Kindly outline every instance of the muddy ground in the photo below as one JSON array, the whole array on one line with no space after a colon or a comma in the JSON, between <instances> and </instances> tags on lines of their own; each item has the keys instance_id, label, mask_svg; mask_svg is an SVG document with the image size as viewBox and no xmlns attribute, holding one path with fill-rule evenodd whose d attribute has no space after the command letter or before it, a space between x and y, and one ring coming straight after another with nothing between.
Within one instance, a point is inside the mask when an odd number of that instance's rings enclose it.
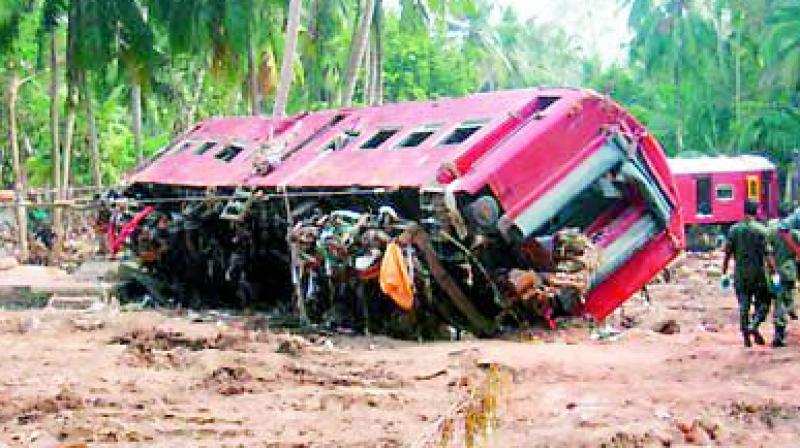
<instances>
[{"instance_id":1,"label":"muddy ground","mask_svg":"<svg viewBox=\"0 0 800 448\"><path fill-rule=\"evenodd\" d=\"M718 261L693 257L675 268L677 282L650 286L651 304L637 296L609 321L622 332L617 337L596 339L588 326L575 325L553 332L510 336L506 339L425 343L339 335L293 335L268 327L262 319L185 315L163 312L119 312L113 307L86 312L41 309L0 312L1 365L0 376L0 441L9 446L318 447L464 446L472 436L477 446L520 447L570 446L613 447L706 445L729 446L797 446L800 435L800 326L793 322L787 349L742 348L736 323L735 299L718 289ZM763 332L771 337L771 324Z\"/></svg>"}]
</instances>

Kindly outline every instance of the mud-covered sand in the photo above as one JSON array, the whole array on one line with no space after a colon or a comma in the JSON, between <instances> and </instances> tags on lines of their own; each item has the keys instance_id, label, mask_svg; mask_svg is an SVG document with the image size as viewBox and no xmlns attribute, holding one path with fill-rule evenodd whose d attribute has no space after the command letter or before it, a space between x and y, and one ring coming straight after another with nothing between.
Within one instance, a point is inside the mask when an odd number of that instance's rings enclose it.
<instances>
[{"instance_id":1,"label":"mud-covered sand","mask_svg":"<svg viewBox=\"0 0 800 448\"><path fill-rule=\"evenodd\" d=\"M687 444L729 446L797 446L800 432L800 325L792 321L788 348L741 347L733 293L722 294L717 287L717 261L692 258L675 268L677 282L650 286L651 305L637 296L609 321L623 331L618 338L595 340L585 326L500 340L421 343L372 337L310 335L296 336L269 327L257 318L221 319L204 322L157 312L119 313L109 309L87 313L40 309L0 313L0 441L10 446L314 447L441 446L445 438L455 447L465 444L464 424L494 427L489 436L477 436L478 446L519 447L554 446L683 446ZM771 324L763 332L771 340Z\"/></svg>"}]
</instances>

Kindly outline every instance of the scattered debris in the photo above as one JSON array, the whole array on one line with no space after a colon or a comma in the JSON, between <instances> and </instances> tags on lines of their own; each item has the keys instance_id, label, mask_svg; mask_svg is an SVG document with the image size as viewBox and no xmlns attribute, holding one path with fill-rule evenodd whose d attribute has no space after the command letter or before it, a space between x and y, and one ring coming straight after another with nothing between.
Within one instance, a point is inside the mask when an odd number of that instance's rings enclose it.
<instances>
[{"instance_id":1,"label":"scattered debris","mask_svg":"<svg viewBox=\"0 0 800 448\"><path fill-rule=\"evenodd\" d=\"M482 378L470 381L466 376L459 382L463 397L457 402L443 415L435 421L430 431L423 434L412 446L419 447L492 446L491 440L500 422L499 415L503 397L507 391L505 386L509 383L509 378L499 369L492 364L484 373Z\"/></svg>"},{"instance_id":2,"label":"scattered debris","mask_svg":"<svg viewBox=\"0 0 800 448\"><path fill-rule=\"evenodd\" d=\"M771 429L781 422L798 419L800 416L800 406L796 405L781 404L771 399L765 403L758 404L750 402L740 401L732 403L729 410L729 416L749 423L760 422Z\"/></svg>"},{"instance_id":3,"label":"scattered debris","mask_svg":"<svg viewBox=\"0 0 800 448\"><path fill-rule=\"evenodd\" d=\"M130 345L142 345L154 350L170 350L178 347L182 347L191 351L196 351L208 349L246 351L249 340L246 336L218 332L214 337L190 337L178 331L167 330L159 328L150 329L134 329L121 335L115 336L109 342L113 344Z\"/></svg>"},{"instance_id":4,"label":"scattered debris","mask_svg":"<svg viewBox=\"0 0 800 448\"><path fill-rule=\"evenodd\" d=\"M678 322L674 319L670 318L657 323L653 326L652 330L658 333L667 335L671 335L679 333L681 328Z\"/></svg>"},{"instance_id":5,"label":"scattered debris","mask_svg":"<svg viewBox=\"0 0 800 448\"><path fill-rule=\"evenodd\" d=\"M0 420L5 421L11 418L15 418L20 425L39 420L46 414L54 414L66 410L73 410L82 409L84 405L83 399L68 387L62 386L58 393L52 396L40 396L29 399L20 399L14 400L14 402L0 408Z\"/></svg>"},{"instance_id":6,"label":"scattered debris","mask_svg":"<svg viewBox=\"0 0 800 448\"><path fill-rule=\"evenodd\" d=\"M312 345L308 340L300 336L288 334L283 334L278 336L279 341L277 347L276 352L286 354L292 356L298 356L306 349Z\"/></svg>"},{"instance_id":7,"label":"scattered debris","mask_svg":"<svg viewBox=\"0 0 800 448\"><path fill-rule=\"evenodd\" d=\"M638 448L654 446L671 446L671 440L659 437L651 433L639 434L635 434L620 431L614 434L608 442L601 443L599 446L602 448Z\"/></svg>"},{"instance_id":8,"label":"scattered debris","mask_svg":"<svg viewBox=\"0 0 800 448\"><path fill-rule=\"evenodd\" d=\"M245 367L239 366L232 367L228 366L221 366L209 374L203 381L203 386L213 390L222 395L236 395L254 392L254 384L256 380L250 372Z\"/></svg>"},{"instance_id":9,"label":"scattered debris","mask_svg":"<svg viewBox=\"0 0 800 448\"><path fill-rule=\"evenodd\" d=\"M414 377L415 380L422 381L430 380L447 374L448 370L446 369L440 369L430 373L422 375L418 375Z\"/></svg>"},{"instance_id":10,"label":"scattered debris","mask_svg":"<svg viewBox=\"0 0 800 448\"><path fill-rule=\"evenodd\" d=\"M73 327L78 330L85 331L95 331L104 328L106 324L104 320L98 318L88 317L76 317L71 319L70 321Z\"/></svg>"}]
</instances>

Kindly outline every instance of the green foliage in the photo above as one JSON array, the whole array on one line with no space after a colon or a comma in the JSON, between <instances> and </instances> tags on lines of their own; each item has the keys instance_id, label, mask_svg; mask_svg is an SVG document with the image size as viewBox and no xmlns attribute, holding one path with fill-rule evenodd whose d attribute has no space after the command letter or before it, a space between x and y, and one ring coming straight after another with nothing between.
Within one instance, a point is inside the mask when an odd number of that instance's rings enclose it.
<instances>
[{"instance_id":1,"label":"green foliage","mask_svg":"<svg viewBox=\"0 0 800 448\"><path fill-rule=\"evenodd\" d=\"M669 153L759 153L785 164L800 145L800 126L798 104L798 92L800 76L800 0L716 0L706 1L668 0L621 0L619 4L629 7L629 25L633 34L628 64L605 68L596 60L586 61L584 68L586 84L610 94L636 114L661 141Z\"/></svg>"},{"instance_id":2,"label":"green foliage","mask_svg":"<svg viewBox=\"0 0 800 448\"><path fill-rule=\"evenodd\" d=\"M536 21L520 19L514 10L486 0L400 0L395 7L379 1L371 33L380 33L384 97L387 102L464 95L480 91L541 85L589 86L612 96L642 120L671 153L763 153L785 163L800 141L800 0L618 0L627 12L632 36L628 61L613 64L582 53L568 32ZM130 114L130 89L134 80L144 86L144 151L151 155L198 120L213 116L249 113L248 72L254 69L262 96L262 110L268 110L277 80L277 69L283 53L287 0L0 0L0 82L11 69L20 77L33 77L21 90L18 109L19 133L31 184L49 185L51 165L50 105L53 100L63 109L66 88L50 98L45 35L56 33L62 76L81 92L73 156L73 184L92 183L86 104L92 102L99 135L104 183L114 183L136 164ZM322 109L334 104L346 67L361 0L306 0L304 4L294 81L289 102L289 112ZM363 105L366 69L362 68L354 102ZM0 161L0 181L7 186L11 180L7 157ZM0 135L6 135L5 109L0 107ZM256 67L249 67L247 55L252 50Z\"/></svg>"}]
</instances>

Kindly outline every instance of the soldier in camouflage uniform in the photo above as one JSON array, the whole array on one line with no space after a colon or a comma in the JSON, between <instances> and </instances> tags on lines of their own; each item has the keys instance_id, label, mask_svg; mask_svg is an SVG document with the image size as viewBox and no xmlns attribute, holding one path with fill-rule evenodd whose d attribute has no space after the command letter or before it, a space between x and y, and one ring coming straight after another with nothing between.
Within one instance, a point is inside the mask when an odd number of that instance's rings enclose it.
<instances>
[{"instance_id":1,"label":"soldier in camouflage uniform","mask_svg":"<svg viewBox=\"0 0 800 448\"><path fill-rule=\"evenodd\" d=\"M779 211L780 218L770 221L768 230L770 239L770 243L774 250L776 267L780 277L780 287L775 296L775 305L773 313L775 329L775 338L771 344L775 347L785 347L785 334L787 323L787 316L792 316L795 320L793 295L797 276L797 268L796 257L784 238L790 237L796 244L800 244L800 231L788 228L790 223L786 220L789 211L783 205Z\"/></svg>"},{"instance_id":2,"label":"soldier in camouflage uniform","mask_svg":"<svg viewBox=\"0 0 800 448\"><path fill-rule=\"evenodd\" d=\"M748 200L745 204L745 219L731 227L726 245L722 271L723 275L727 275L729 263L731 256L735 259L734 285L739 306L740 326L745 346L750 347L753 341L760 345L765 343L764 339L758 330L759 325L766 319L772 297L768 284L765 263L770 272L774 272L774 260L766 226L757 221L758 202ZM755 306L755 313L751 322L750 315L751 304Z\"/></svg>"}]
</instances>

